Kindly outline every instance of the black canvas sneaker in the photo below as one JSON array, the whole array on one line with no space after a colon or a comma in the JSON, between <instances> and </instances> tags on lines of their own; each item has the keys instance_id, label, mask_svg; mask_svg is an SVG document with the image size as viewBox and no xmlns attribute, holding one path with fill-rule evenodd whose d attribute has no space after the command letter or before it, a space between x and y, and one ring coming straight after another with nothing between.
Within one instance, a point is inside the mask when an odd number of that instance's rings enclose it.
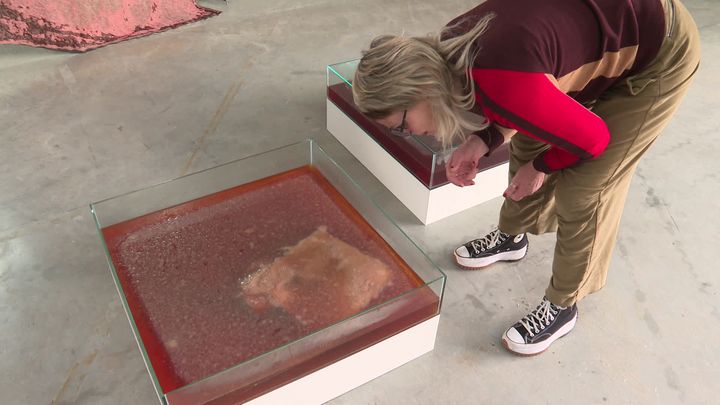
<instances>
[{"instance_id":1,"label":"black canvas sneaker","mask_svg":"<svg viewBox=\"0 0 720 405\"><path fill-rule=\"evenodd\" d=\"M457 248L454 253L457 264L461 267L472 270L482 268L498 261L514 261L519 260L525 257L528 245L528 241L525 234L515 235L510 235L499 231L499 229L495 229L482 238L473 240Z\"/></svg>"},{"instance_id":2,"label":"black canvas sneaker","mask_svg":"<svg viewBox=\"0 0 720 405\"><path fill-rule=\"evenodd\" d=\"M556 340L570 332L574 328L577 318L577 306L561 307L552 304L545 296L539 306L505 332L502 338L503 345L513 353L521 355L535 355L543 352Z\"/></svg>"}]
</instances>

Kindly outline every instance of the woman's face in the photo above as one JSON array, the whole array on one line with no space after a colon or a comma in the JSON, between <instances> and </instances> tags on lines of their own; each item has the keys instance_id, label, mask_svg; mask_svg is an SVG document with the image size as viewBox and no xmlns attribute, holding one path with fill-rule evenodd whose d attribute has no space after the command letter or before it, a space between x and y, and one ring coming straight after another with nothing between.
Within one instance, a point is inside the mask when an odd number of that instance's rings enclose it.
<instances>
[{"instance_id":1,"label":"woman's face","mask_svg":"<svg viewBox=\"0 0 720 405\"><path fill-rule=\"evenodd\" d=\"M401 129L405 132L409 132L415 135L426 136L432 136L435 132L435 126L430 103L426 100L422 100L406 110L399 110L394 112L388 116L375 121L391 129ZM405 115L405 120L403 124L403 115Z\"/></svg>"}]
</instances>

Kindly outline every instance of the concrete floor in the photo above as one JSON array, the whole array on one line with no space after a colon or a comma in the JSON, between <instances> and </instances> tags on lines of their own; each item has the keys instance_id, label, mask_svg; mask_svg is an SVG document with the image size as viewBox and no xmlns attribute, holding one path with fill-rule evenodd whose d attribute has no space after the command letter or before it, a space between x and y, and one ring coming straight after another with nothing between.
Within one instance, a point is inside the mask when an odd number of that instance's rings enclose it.
<instances>
[{"instance_id":1,"label":"concrete floor","mask_svg":"<svg viewBox=\"0 0 720 405\"><path fill-rule=\"evenodd\" d=\"M312 136L368 189L447 273L448 281L436 350L331 402L335 404L512 404L517 403L718 404L717 383L720 379L720 272L718 200L720 196L720 115L720 4L715 0L686 0L697 21L703 42L703 62L694 85L672 123L642 161L630 192L607 287L581 302L577 328L540 357L520 358L506 353L499 343L500 333L539 301L549 277L554 237L532 237L529 258L518 263L497 265L484 272L458 272L449 258L452 247L490 228L498 220L499 198L425 228L325 131L325 64L355 58L373 36L385 32L422 34L433 30L472 5L471 1L306 0L301 6L290 0L234 2L217 18L84 54L73 54L0 45L0 404L154 404L157 399L118 298L88 208L89 203Z\"/></svg>"}]
</instances>

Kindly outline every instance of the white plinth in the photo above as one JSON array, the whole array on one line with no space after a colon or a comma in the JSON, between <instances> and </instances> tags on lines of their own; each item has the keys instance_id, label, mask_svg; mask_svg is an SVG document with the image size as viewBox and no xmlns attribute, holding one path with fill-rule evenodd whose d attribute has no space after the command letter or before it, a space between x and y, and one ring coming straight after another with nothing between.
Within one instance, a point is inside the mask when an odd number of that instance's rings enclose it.
<instances>
[{"instance_id":1,"label":"white plinth","mask_svg":"<svg viewBox=\"0 0 720 405\"><path fill-rule=\"evenodd\" d=\"M476 185L465 187L459 187L452 184L447 184L431 190L421 182L359 127L356 123L328 99L327 104L327 129L331 133L424 224L429 224L502 195L507 186L508 162L478 173L474 180Z\"/></svg>"},{"instance_id":2,"label":"white plinth","mask_svg":"<svg viewBox=\"0 0 720 405\"><path fill-rule=\"evenodd\" d=\"M433 351L440 314L433 317L398 334L326 367L246 403L253 405L275 405L279 404L310 405L321 404L347 392L432 350Z\"/></svg>"}]
</instances>

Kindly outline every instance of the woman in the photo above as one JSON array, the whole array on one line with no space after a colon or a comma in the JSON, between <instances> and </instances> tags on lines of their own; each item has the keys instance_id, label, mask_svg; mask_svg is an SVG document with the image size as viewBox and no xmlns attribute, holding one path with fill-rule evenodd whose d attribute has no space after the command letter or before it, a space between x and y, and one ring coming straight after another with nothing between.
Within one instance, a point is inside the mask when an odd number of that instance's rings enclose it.
<instances>
[{"instance_id":1,"label":"woman","mask_svg":"<svg viewBox=\"0 0 720 405\"><path fill-rule=\"evenodd\" d=\"M519 260L525 256L528 244L526 233L558 232L550 282L539 306L504 332L501 340L508 350L521 355L535 355L547 349L555 340L573 330L577 316L577 301L603 288L628 188L640 158L667 124L687 90L700 58L698 31L689 13L678 0L489 0L452 21L439 35L426 37L380 36L373 41L360 62L353 82L354 101L365 114L398 133L434 136L448 146L457 136L465 140L453 153L445 167L449 180L459 186L472 185L478 161L509 140L510 178L497 229L454 250L459 266L475 270L500 260ZM481 129L468 118L467 110L485 116L488 125Z\"/></svg>"}]
</instances>

